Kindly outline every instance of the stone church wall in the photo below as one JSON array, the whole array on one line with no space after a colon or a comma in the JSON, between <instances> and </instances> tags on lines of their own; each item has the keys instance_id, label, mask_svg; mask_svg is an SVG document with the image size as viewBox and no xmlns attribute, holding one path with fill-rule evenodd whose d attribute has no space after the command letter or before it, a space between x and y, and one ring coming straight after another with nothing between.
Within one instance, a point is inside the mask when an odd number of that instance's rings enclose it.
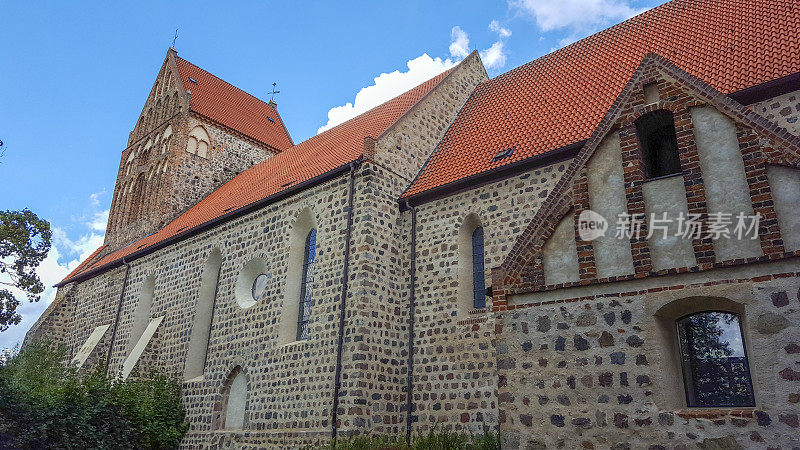
<instances>
[{"instance_id":1,"label":"stone church wall","mask_svg":"<svg viewBox=\"0 0 800 450\"><path fill-rule=\"evenodd\" d=\"M485 310L465 310L458 306L459 287L458 278L458 234L468 214L477 215L484 230L486 285L490 285L489 268L499 265L570 162L564 161L531 170L522 174L418 206L417 243L417 274L415 328L414 379L413 396L417 421L415 430L423 432L438 424L449 429L481 431L483 425L496 426L498 422L497 388L498 384L494 339L495 321ZM468 288L472 292L471 279Z\"/></svg>"},{"instance_id":2,"label":"stone church wall","mask_svg":"<svg viewBox=\"0 0 800 450\"><path fill-rule=\"evenodd\" d=\"M785 128L791 133L800 137L800 88L798 90L769 99L752 105L753 111Z\"/></svg>"},{"instance_id":3,"label":"stone church wall","mask_svg":"<svg viewBox=\"0 0 800 450\"><path fill-rule=\"evenodd\" d=\"M463 105L476 85L488 78L477 54L473 53L374 142L374 150L367 149L369 159L356 176L350 286L344 354L340 410L340 429L342 433L362 433L365 429L375 433L404 433L406 428L407 409L408 311L409 292L410 230L406 215L399 212L397 200L408 186Z\"/></svg>"},{"instance_id":4,"label":"stone church wall","mask_svg":"<svg viewBox=\"0 0 800 450\"><path fill-rule=\"evenodd\" d=\"M500 411L505 448L789 448L797 446L800 361L800 283L797 258L780 262L647 279L609 285L578 287L511 298L519 308L498 313L496 320ZM741 308L745 341L756 398L756 408L685 408L680 364L674 344L674 318L664 314L665 306L689 298L681 306L683 313L715 307L715 302L729 301Z\"/></svg>"},{"instance_id":5,"label":"stone church wall","mask_svg":"<svg viewBox=\"0 0 800 450\"><path fill-rule=\"evenodd\" d=\"M185 441L187 446L210 441L224 380L239 365L246 371L249 382L246 423L248 443L269 444L312 442L329 434L341 274L346 216L347 178L339 178L132 262L120 311L120 319L111 359L111 371L120 368L132 343L129 338L143 282L148 275L155 278L154 298L148 317L165 317L135 370L155 368L182 377L203 267L212 249L218 248L223 256L209 344L205 377L185 383L184 400L192 427ZM314 297L310 340L277 345L281 307L286 295L296 295L284 291L288 252L288 239L294 219L305 209L312 211L317 223L317 261L315 265ZM66 341L70 359L96 326L113 323L119 303L119 293L125 268L119 268L78 284L72 296L77 303ZM269 282L264 297L249 308L243 309L235 299L235 285L242 267L254 258L264 261ZM107 354L113 325L92 355L93 361ZM216 431L214 439L233 441L244 439L242 431Z\"/></svg>"}]
</instances>

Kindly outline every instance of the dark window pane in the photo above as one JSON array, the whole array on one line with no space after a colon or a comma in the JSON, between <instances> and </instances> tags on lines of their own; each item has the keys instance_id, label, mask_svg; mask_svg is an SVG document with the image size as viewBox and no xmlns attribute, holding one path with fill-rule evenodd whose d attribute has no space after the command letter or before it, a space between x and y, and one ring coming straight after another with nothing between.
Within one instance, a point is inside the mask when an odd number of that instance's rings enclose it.
<instances>
[{"instance_id":1,"label":"dark window pane","mask_svg":"<svg viewBox=\"0 0 800 450\"><path fill-rule=\"evenodd\" d=\"M472 259L473 275L473 308L484 308L486 295L484 265L484 250L483 231L482 227L478 227L473 231L472 238Z\"/></svg>"},{"instance_id":2,"label":"dark window pane","mask_svg":"<svg viewBox=\"0 0 800 450\"><path fill-rule=\"evenodd\" d=\"M682 363L688 406L709 407L755 406L749 368L738 315L724 312L702 312L682 318L677 323Z\"/></svg>"},{"instance_id":3,"label":"dark window pane","mask_svg":"<svg viewBox=\"0 0 800 450\"><path fill-rule=\"evenodd\" d=\"M298 340L309 339L308 326L310 319L310 314L312 295L312 289L314 277L314 266L316 251L316 230L312 229L307 236L305 244L303 265L302 272L301 286L296 339Z\"/></svg>"},{"instance_id":4,"label":"dark window pane","mask_svg":"<svg viewBox=\"0 0 800 450\"><path fill-rule=\"evenodd\" d=\"M635 124L641 147L648 179L674 174L681 172L680 160L673 116L671 112L664 110L657 110L642 116L636 120Z\"/></svg>"}]
</instances>

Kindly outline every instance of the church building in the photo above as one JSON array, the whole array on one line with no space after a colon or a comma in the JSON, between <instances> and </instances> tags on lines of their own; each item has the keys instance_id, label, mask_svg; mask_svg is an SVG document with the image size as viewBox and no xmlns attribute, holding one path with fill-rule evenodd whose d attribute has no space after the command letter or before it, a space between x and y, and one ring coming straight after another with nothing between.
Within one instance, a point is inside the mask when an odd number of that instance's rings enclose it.
<instances>
[{"instance_id":1,"label":"church building","mask_svg":"<svg viewBox=\"0 0 800 450\"><path fill-rule=\"evenodd\" d=\"M800 6L796 0L675 0L490 79L476 51L443 73L358 116L298 144L293 141L273 101L263 102L187 61L170 48L121 156L104 244L59 284L56 298L25 337L65 345L71 364L83 370L104 361L122 379L157 369L179 378L190 427L182 446L299 448L328 442L335 435L424 433L433 427L479 433L486 426L499 430L504 448L800 448Z\"/></svg>"}]
</instances>

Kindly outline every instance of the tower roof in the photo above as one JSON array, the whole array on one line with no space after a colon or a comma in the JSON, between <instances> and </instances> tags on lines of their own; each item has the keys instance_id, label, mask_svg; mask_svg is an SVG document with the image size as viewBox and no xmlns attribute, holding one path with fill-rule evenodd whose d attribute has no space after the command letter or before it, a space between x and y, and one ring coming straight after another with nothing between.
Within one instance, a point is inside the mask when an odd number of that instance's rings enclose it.
<instances>
[{"instance_id":1,"label":"tower roof","mask_svg":"<svg viewBox=\"0 0 800 450\"><path fill-rule=\"evenodd\" d=\"M294 144L277 111L273 106L249 94L185 60L177 56L175 58L183 89L190 94L190 109L216 122L280 151L286 150Z\"/></svg>"},{"instance_id":2,"label":"tower roof","mask_svg":"<svg viewBox=\"0 0 800 450\"><path fill-rule=\"evenodd\" d=\"M795 0L754 1L750 0L674 0L510 71L478 86L416 179L404 194L405 198L447 189L449 185L513 163L531 159L587 139L613 103L646 54L657 52L690 74L703 80L719 91L728 94L800 72L800 8ZM508 157L497 159L498 152L513 149Z\"/></svg>"}]
</instances>

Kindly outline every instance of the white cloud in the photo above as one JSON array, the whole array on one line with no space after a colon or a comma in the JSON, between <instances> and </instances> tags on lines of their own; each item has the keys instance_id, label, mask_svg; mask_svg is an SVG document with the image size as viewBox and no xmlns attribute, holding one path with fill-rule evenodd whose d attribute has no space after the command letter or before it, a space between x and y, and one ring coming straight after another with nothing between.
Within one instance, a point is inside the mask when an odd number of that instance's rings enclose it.
<instances>
[{"instance_id":1,"label":"white cloud","mask_svg":"<svg viewBox=\"0 0 800 450\"><path fill-rule=\"evenodd\" d=\"M21 291L12 289L15 295L22 300L16 311L22 316L22 321L0 334L0 349L11 348L22 343L26 333L55 298L56 290L53 285L60 281L74 269L103 243L106 223L109 210L93 212L89 221L79 221L89 230L74 240L70 239L62 228L55 226L51 227L52 235L52 246L47 256L35 271L45 286L39 302L30 303ZM89 203L93 208L99 205L98 194L92 194L89 198Z\"/></svg>"},{"instance_id":2,"label":"white cloud","mask_svg":"<svg viewBox=\"0 0 800 450\"><path fill-rule=\"evenodd\" d=\"M493 20L490 22L489 29L492 31L498 33L500 38L507 38L511 36L511 31L501 26L497 20Z\"/></svg>"},{"instance_id":3,"label":"white cloud","mask_svg":"<svg viewBox=\"0 0 800 450\"><path fill-rule=\"evenodd\" d=\"M482 60L486 68L490 70L495 70L504 67L506 63L505 40L512 35L510 30L501 26L498 20L492 20L489 25L489 30L497 34L499 39L488 48L479 52Z\"/></svg>"},{"instance_id":4,"label":"white cloud","mask_svg":"<svg viewBox=\"0 0 800 450\"><path fill-rule=\"evenodd\" d=\"M106 193L105 189L99 192L90 194L90 204L94 207L100 206L100 202L99 198Z\"/></svg>"},{"instance_id":5,"label":"white cloud","mask_svg":"<svg viewBox=\"0 0 800 450\"><path fill-rule=\"evenodd\" d=\"M488 49L479 52L481 57L481 59L487 69L498 69L503 67L506 62L506 55L504 51L504 43L501 41L497 41Z\"/></svg>"},{"instance_id":6,"label":"white cloud","mask_svg":"<svg viewBox=\"0 0 800 450\"><path fill-rule=\"evenodd\" d=\"M454 66L457 63L450 59L432 58L426 53L407 62L408 71L402 73L398 70L388 73L383 73L374 78L374 84L363 88L356 94L354 101L332 108L328 113L328 120L327 124L319 128L316 133L320 133L334 126L344 122L374 107L403 93Z\"/></svg>"},{"instance_id":7,"label":"white cloud","mask_svg":"<svg viewBox=\"0 0 800 450\"><path fill-rule=\"evenodd\" d=\"M452 57L462 59L469 55L469 38L467 33L458 26L454 26L451 31L451 43L449 47L449 51Z\"/></svg>"},{"instance_id":8,"label":"white cloud","mask_svg":"<svg viewBox=\"0 0 800 450\"><path fill-rule=\"evenodd\" d=\"M87 224L92 230L100 232L105 233L108 220L109 212L107 208L106 210L94 213L92 219Z\"/></svg>"},{"instance_id":9,"label":"white cloud","mask_svg":"<svg viewBox=\"0 0 800 450\"><path fill-rule=\"evenodd\" d=\"M576 41L608 25L625 20L642 12L648 8L636 8L632 6L630 0L509 0L509 5L512 10L516 10L533 18L540 29L544 32L563 29L569 32L567 36L559 39L559 45L564 46Z\"/></svg>"},{"instance_id":10,"label":"white cloud","mask_svg":"<svg viewBox=\"0 0 800 450\"><path fill-rule=\"evenodd\" d=\"M363 88L357 93L353 102L348 102L343 105L337 106L329 110L327 123L316 130L318 134L367 111L372 108L403 93L452 67L470 54L470 41L468 33L459 26L454 26L451 30L451 42L449 46L450 58L443 59L439 57L433 58L426 53L407 62L408 71L402 73L398 70L388 73L382 73L374 79L374 84ZM489 25L489 30L498 34L498 40L488 48L480 52L481 58L487 69L500 69L506 64L505 40L511 35L511 31L504 27L496 20L492 20Z\"/></svg>"}]
</instances>

